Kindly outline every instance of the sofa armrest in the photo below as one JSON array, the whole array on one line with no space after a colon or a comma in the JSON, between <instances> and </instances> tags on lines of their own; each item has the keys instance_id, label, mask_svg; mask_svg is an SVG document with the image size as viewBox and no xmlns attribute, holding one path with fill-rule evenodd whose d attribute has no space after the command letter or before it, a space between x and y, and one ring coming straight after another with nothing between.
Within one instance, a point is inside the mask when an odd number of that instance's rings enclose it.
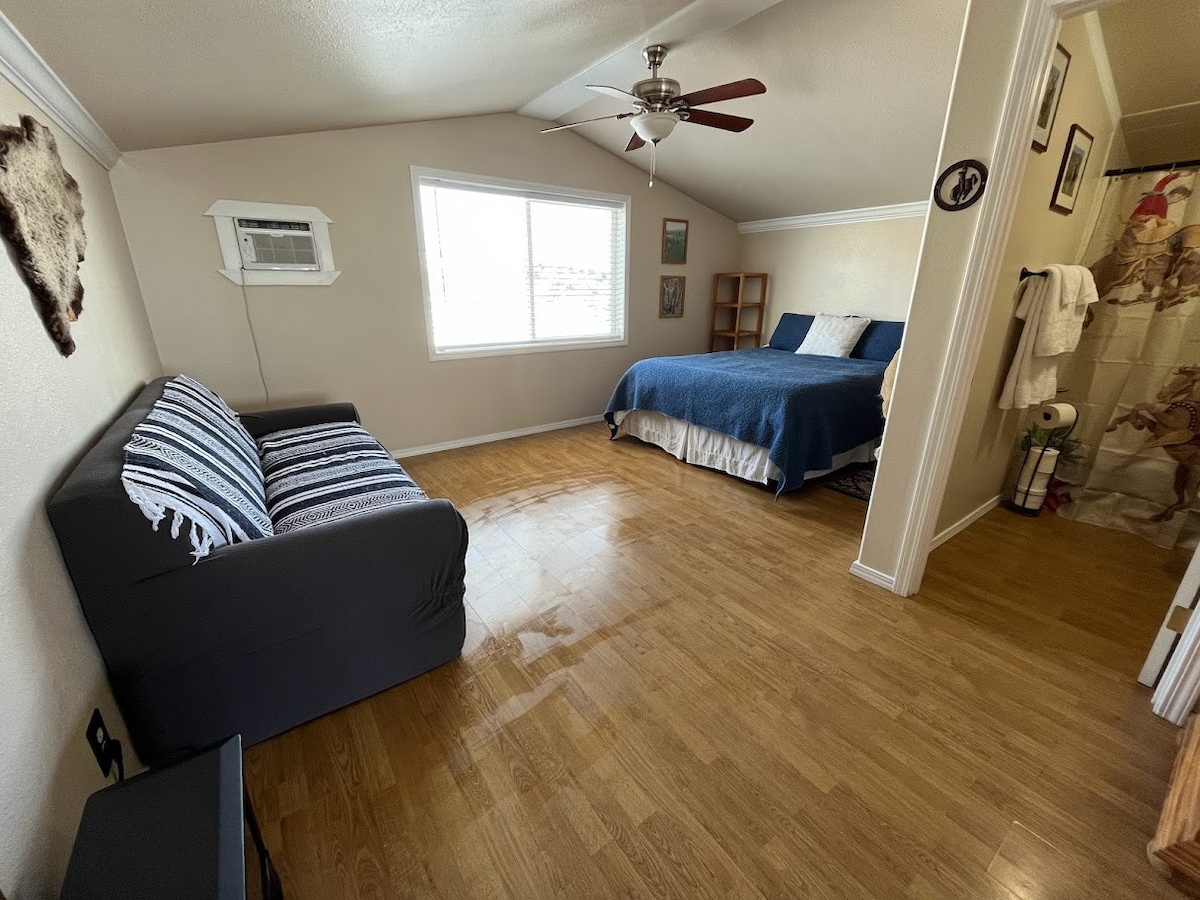
<instances>
[{"instance_id":1,"label":"sofa armrest","mask_svg":"<svg viewBox=\"0 0 1200 900\"><path fill-rule=\"evenodd\" d=\"M328 404L270 410L260 412L239 414L239 419L250 435L256 439L273 432L310 425L347 421L360 422L358 412L352 403L334 403Z\"/></svg>"},{"instance_id":2,"label":"sofa armrest","mask_svg":"<svg viewBox=\"0 0 1200 900\"><path fill-rule=\"evenodd\" d=\"M339 623L370 621L373 611L387 606L392 615L398 609L417 623L449 613L463 598L468 531L463 518L448 500L431 500L400 505L278 535L218 548L199 562L133 584L121 605L121 618L107 636L104 654L112 674L136 677L182 671L243 655L321 629L339 627Z\"/></svg>"}]
</instances>

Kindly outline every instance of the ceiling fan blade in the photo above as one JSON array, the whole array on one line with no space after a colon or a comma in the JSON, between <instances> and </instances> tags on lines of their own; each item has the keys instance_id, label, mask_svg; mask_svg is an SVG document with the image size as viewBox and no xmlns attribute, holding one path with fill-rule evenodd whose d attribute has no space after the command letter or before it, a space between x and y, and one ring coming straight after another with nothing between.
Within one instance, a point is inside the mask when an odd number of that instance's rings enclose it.
<instances>
[{"instance_id":1,"label":"ceiling fan blade","mask_svg":"<svg viewBox=\"0 0 1200 900\"><path fill-rule=\"evenodd\" d=\"M766 89L765 85L756 79L750 78L705 89L680 96L673 101L672 105L683 103L691 107L765 93Z\"/></svg>"},{"instance_id":2,"label":"ceiling fan blade","mask_svg":"<svg viewBox=\"0 0 1200 900\"><path fill-rule=\"evenodd\" d=\"M687 111L686 117L683 121L733 132L743 132L753 124L753 119L708 111L691 109Z\"/></svg>"},{"instance_id":3,"label":"ceiling fan blade","mask_svg":"<svg viewBox=\"0 0 1200 900\"><path fill-rule=\"evenodd\" d=\"M581 125L599 121L624 119L635 114L631 113L621 113L619 114L591 118L577 122L549 127L541 130L543 134L560 130L573 128Z\"/></svg>"},{"instance_id":4,"label":"ceiling fan blade","mask_svg":"<svg viewBox=\"0 0 1200 900\"><path fill-rule=\"evenodd\" d=\"M642 102L637 96L627 91L614 87L602 85L585 85L586 88L593 91L620 99L639 104Z\"/></svg>"},{"instance_id":5,"label":"ceiling fan blade","mask_svg":"<svg viewBox=\"0 0 1200 900\"><path fill-rule=\"evenodd\" d=\"M636 133L631 136L630 140L625 149L625 152L633 151L645 145L645 141Z\"/></svg>"}]
</instances>

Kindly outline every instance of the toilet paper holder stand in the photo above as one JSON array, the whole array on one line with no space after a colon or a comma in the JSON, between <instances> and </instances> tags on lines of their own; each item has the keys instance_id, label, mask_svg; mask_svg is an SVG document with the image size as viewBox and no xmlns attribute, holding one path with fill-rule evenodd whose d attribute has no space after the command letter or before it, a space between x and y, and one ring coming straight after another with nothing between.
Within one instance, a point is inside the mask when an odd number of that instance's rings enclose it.
<instances>
[{"instance_id":1,"label":"toilet paper holder stand","mask_svg":"<svg viewBox=\"0 0 1200 900\"><path fill-rule=\"evenodd\" d=\"M1052 429L1062 428L1062 424L1053 424L1063 419L1064 406L1068 408L1067 416L1069 423L1065 432L1057 437L1053 443L1049 441L1043 445L1028 447L1014 486L1012 498L1004 504L1009 510L1031 518L1040 515L1047 493L1049 484L1058 465L1060 452L1072 434L1078 422L1078 410L1071 404L1042 405L1037 414L1043 424Z\"/></svg>"}]
</instances>

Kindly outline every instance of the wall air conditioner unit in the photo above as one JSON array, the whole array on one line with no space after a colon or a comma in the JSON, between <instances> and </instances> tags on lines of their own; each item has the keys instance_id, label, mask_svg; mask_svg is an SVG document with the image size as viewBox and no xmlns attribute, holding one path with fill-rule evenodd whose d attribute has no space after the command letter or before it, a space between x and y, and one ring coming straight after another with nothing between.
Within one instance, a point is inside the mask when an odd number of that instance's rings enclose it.
<instances>
[{"instance_id":1,"label":"wall air conditioner unit","mask_svg":"<svg viewBox=\"0 0 1200 900\"><path fill-rule=\"evenodd\" d=\"M331 219L316 207L248 201L218 200L205 212L215 223L222 260L219 272L237 285L330 285L342 274L335 268L329 230Z\"/></svg>"},{"instance_id":2,"label":"wall air conditioner unit","mask_svg":"<svg viewBox=\"0 0 1200 900\"><path fill-rule=\"evenodd\" d=\"M248 218L237 217L234 222L243 269L251 271L320 271L320 264L311 222Z\"/></svg>"}]
</instances>

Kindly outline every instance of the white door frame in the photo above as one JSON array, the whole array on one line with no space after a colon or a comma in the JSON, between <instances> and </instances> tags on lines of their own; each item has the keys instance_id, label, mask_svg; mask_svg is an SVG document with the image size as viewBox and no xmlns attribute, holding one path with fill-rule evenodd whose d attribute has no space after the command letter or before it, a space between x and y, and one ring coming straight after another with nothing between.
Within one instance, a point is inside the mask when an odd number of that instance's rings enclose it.
<instances>
[{"instance_id":1,"label":"white door frame","mask_svg":"<svg viewBox=\"0 0 1200 900\"><path fill-rule=\"evenodd\" d=\"M980 354L991 301L998 282L1009 233L1017 205L1026 166L1036 113L1063 19L1111 5L1118 0L1028 0L989 169L988 187L967 258L966 273L953 314L947 355L938 380L930 424L920 448L917 465L911 472L893 576L873 571L860 557L851 571L907 597L920 589L967 402L971 383ZM903 378L903 356L898 377ZM987 2L1009 2L1013 0L983 0Z\"/></svg>"},{"instance_id":2,"label":"white door frame","mask_svg":"<svg viewBox=\"0 0 1200 900\"><path fill-rule=\"evenodd\" d=\"M954 310L947 354L938 379L930 426L921 442L917 463L908 481L904 526L900 531L895 575L873 571L859 560L851 570L906 597L918 591L923 576L976 366L980 355L990 303L1000 276L1001 266L1026 167L1036 109L1063 19L1100 9L1119 0L1027 0L990 167L989 187L967 255L966 271ZM1200 699L1200 615L1191 616L1152 697L1152 711L1179 725ZM1179 597L1200 587L1200 553L1196 555L1181 586Z\"/></svg>"},{"instance_id":3,"label":"white door frame","mask_svg":"<svg viewBox=\"0 0 1200 900\"><path fill-rule=\"evenodd\" d=\"M1183 631L1177 634L1166 626L1177 608L1195 610L1200 592L1200 548L1195 552L1139 677L1139 682L1155 689L1152 699L1152 708L1155 713L1181 725L1200 699L1200 612L1194 611Z\"/></svg>"}]
</instances>

